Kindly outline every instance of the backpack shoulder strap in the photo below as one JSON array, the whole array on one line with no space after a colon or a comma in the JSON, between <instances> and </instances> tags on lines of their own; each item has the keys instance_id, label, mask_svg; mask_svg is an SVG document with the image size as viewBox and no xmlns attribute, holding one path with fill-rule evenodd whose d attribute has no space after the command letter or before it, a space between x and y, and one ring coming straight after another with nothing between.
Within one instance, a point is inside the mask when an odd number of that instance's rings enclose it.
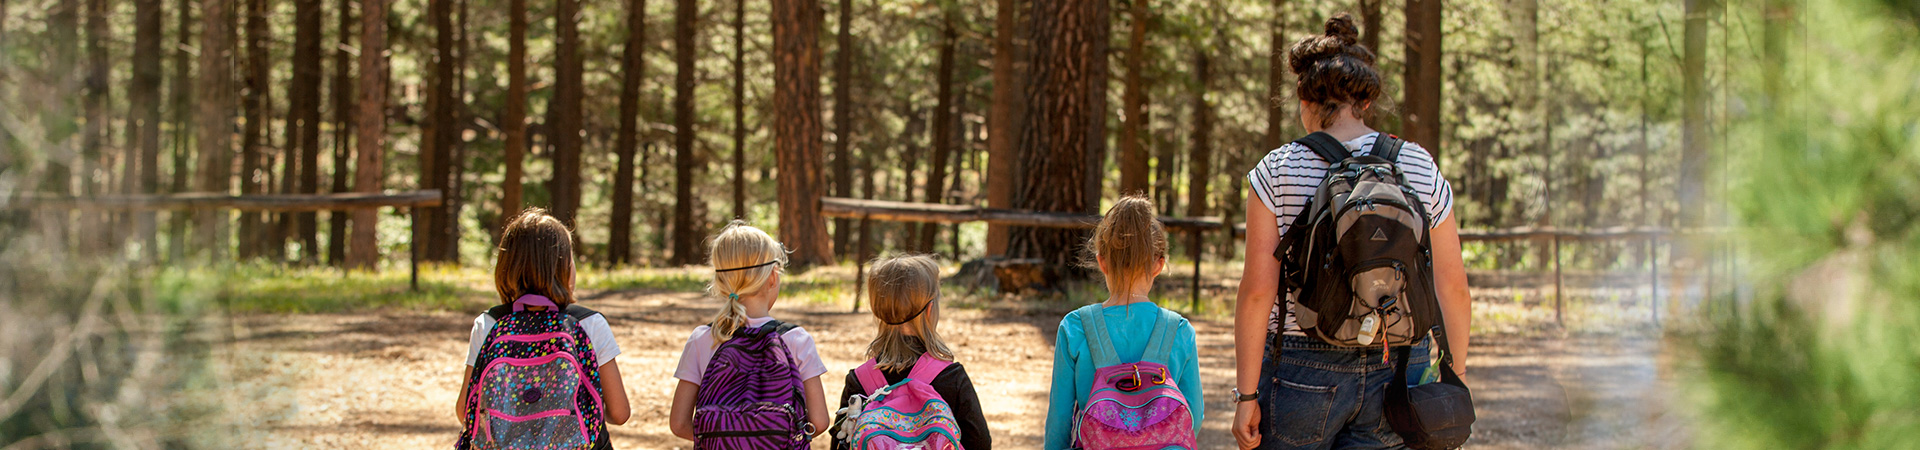
<instances>
[{"instance_id":1,"label":"backpack shoulder strap","mask_svg":"<svg viewBox=\"0 0 1920 450\"><path fill-rule=\"evenodd\" d=\"M1175 329L1177 328L1180 317L1176 312L1160 307L1160 315L1143 353L1142 359L1164 364L1170 363Z\"/></svg>"},{"instance_id":2,"label":"backpack shoulder strap","mask_svg":"<svg viewBox=\"0 0 1920 450\"><path fill-rule=\"evenodd\" d=\"M1324 132L1314 132L1293 142L1303 145L1325 159L1329 166L1352 157L1351 153L1339 140Z\"/></svg>"},{"instance_id":3,"label":"backpack shoulder strap","mask_svg":"<svg viewBox=\"0 0 1920 450\"><path fill-rule=\"evenodd\" d=\"M600 313L577 303L574 303L567 306L564 311L578 322L580 322L597 315L602 315Z\"/></svg>"},{"instance_id":4,"label":"backpack shoulder strap","mask_svg":"<svg viewBox=\"0 0 1920 450\"><path fill-rule=\"evenodd\" d=\"M799 326L783 322L776 319L761 326L764 327L771 327L774 336L781 336Z\"/></svg>"},{"instance_id":5,"label":"backpack shoulder strap","mask_svg":"<svg viewBox=\"0 0 1920 450\"><path fill-rule=\"evenodd\" d=\"M854 369L854 375L861 385L864 394L869 396L873 395L876 391L889 385L884 375L877 367L877 360L870 359L866 362Z\"/></svg>"},{"instance_id":6,"label":"backpack shoulder strap","mask_svg":"<svg viewBox=\"0 0 1920 450\"><path fill-rule=\"evenodd\" d=\"M1103 308L1100 304L1096 303L1079 309L1075 311L1082 325L1085 338L1096 368L1120 364L1119 358L1107 332L1107 327L1104 319Z\"/></svg>"},{"instance_id":7,"label":"backpack shoulder strap","mask_svg":"<svg viewBox=\"0 0 1920 450\"><path fill-rule=\"evenodd\" d=\"M509 315L512 311L511 305L504 304L494 306L486 310L485 314L492 317L497 321Z\"/></svg>"},{"instance_id":8,"label":"backpack shoulder strap","mask_svg":"<svg viewBox=\"0 0 1920 450\"><path fill-rule=\"evenodd\" d=\"M1398 165L1398 158L1404 145L1404 141L1396 136L1387 133L1381 132L1376 137L1373 148L1371 152L1372 154L1395 164Z\"/></svg>"},{"instance_id":9,"label":"backpack shoulder strap","mask_svg":"<svg viewBox=\"0 0 1920 450\"><path fill-rule=\"evenodd\" d=\"M919 381L923 383L931 384L936 377L954 362L937 359L930 353L923 353L918 359L908 376L911 379Z\"/></svg>"}]
</instances>

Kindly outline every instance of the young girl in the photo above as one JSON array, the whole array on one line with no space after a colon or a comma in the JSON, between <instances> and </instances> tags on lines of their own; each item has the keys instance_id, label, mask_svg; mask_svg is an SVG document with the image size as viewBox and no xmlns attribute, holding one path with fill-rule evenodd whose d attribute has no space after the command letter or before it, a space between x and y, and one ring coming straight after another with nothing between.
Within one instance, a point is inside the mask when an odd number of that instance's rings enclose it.
<instances>
[{"instance_id":1,"label":"young girl","mask_svg":"<svg viewBox=\"0 0 1920 450\"><path fill-rule=\"evenodd\" d=\"M1075 419L1092 395L1097 368L1082 314L1101 314L1115 355L1122 362L1141 361L1163 314L1179 315L1164 311L1148 298L1155 279L1165 267L1167 248L1166 233L1156 218L1155 205L1144 197L1130 196L1122 199L1108 210L1096 229L1089 245L1105 278L1110 297L1100 304L1079 309L1063 318L1058 328L1045 434L1044 449L1067 449L1074 443ZM1205 410L1198 373L1195 334L1187 319L1179 318L1167 337L1172 338L1166 361L1151 361L1165 364L1169 376L1187 400L1194 431L1200 428Z\"/></svg>"},{"instance_id":2,"label":"young girl","mask_svg":"<svg viewBox=\"0 0 1920 450\"><path fill-rule=\"evenodd\" d=\"M877 328L877 337L868 347L867 354L883 375L888 386L906 379L923 355L945 362L954 361L954 354L936 331L940 311L939 266L932 258L925 256L904 256L882 259L872 265L868 283L868 293ZM967 450L991 450L992 440L976 393L964 366L953 362L927 382L951 408L958 425L961 447ZM840 404L845 410L854 395L864 393L868 387L861 383L856 371L849 371ZM852 450L849 440L836 435L832 443L834 450Z\"/></svg>"},{"instance_id":3,"label":"young girl","mask_svg":"<svg viewBox=\"0 0 1920 450\"><path fill-rule=\"evenodd\" d=\"M465 426L468 399L466 393L485 340L509 305L525 296L545 297L558 307L569 309L569 314L584 317L578 321L592 348L598 370L605 422L614 425L625 424L631 412L616 360L621 351L605 316L574 305L574 273L571 234L565 225L539 208L529 208L514 218L502 232L496 258L495 283L501 305L475 318L466 359L466 371L455 412ZM598 440L601 448L611 448L603 434Z\"/></svg>"},{"instance_id":4,"label":"young girl","mask_svg":"<svg viewBox=\"0 0 1920 450\"><path fill-rule=\"evenodd\" d=\"M709 263L714 270L710 291L724 300L723 306L709 324L695 327L684 348L674 376L680 380L674 394L670 418L670 429L678 437L696 441L694 418L696 403L703 394L702 381L718 348L745 329L758 328L775 320L770 313L778 298L781 271L787 260L785 247L766 232L735 220L711 240ZM814 435L826 431L828 418L820 376L827 371L810 334L797 326L779 335L781 340L798 364L798 376L803 386L806 421Z\"/></svg>"}]
</instances>

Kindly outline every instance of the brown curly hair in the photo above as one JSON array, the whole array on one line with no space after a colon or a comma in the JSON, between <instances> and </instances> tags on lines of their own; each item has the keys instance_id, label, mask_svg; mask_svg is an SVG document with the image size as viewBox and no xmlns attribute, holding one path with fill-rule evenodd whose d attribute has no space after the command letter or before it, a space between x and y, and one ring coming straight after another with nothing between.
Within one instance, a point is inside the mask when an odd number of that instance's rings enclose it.
<instances>
[{"instance_id":1,"label":"brown curly hair","mask_svg":"<svg viewBox=\"0 0 1920 450\"><path fill-rule=\"evenodd\" d=\"M1361 109L1363 105L1373 104L1383 92L1383 79L1375 65L1375 53L1358 43L1359 30L1350 14L1340 13L1327 20L1324 33L1303 39L1292 46L1288 53L1288 63L1291 70L1298 78L1296 96L1321 111L1321 128L1331 127L1335 113L1342 106L1350 106L1356 118L1367 119L1370 113Z\"/></svg>"}]
</instances>

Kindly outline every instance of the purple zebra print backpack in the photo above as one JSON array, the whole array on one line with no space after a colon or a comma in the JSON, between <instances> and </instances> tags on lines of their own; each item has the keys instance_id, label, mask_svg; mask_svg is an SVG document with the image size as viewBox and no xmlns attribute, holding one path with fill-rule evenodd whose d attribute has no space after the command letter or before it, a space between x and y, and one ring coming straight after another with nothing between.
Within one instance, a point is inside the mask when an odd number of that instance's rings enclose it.
<instances>
[{"instance_id":1,"label":"purple zebra print backpack","mask_svg":"<svg viewBox=\"0 0 1920 450\"><path fill-rule=\"evenodd\" d=\"M729 340L719 345L704 372L696 398L693 422L696 450L752 450L807 449L813 432L807 415L798 361L780 336L796 327L777 321L772 321L758 327L741 329Z\"/></svg>"},{"instance_id":2,"label":"purple zebra print backpack","mask_svg":"<svg viewBox=\"0 0 1920 450\"><path fill-rule=\"evenodd\" d=\"M526 294L509 305L498 306L487 313L498 321L488 334L468 382L466 424L456 449L503 450L610 449L593 349L578 321L599 313L573 304L563 310L547 297ZM546 306L542 311L526 310L531 306Z\"/></svg>"}]
</instances>

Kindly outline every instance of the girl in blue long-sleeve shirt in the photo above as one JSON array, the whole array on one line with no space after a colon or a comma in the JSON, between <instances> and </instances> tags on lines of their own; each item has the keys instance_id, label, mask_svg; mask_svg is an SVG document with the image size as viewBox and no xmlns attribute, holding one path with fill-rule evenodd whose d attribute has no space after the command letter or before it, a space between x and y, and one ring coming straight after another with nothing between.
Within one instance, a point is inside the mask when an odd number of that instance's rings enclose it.
<instances>
[{"instance_id":1,"label":"girl in blue long-sleeve shirt","mask_svg":"<svg viewBox=\"0 0 1920 450\"><path fill-rule=\"evenodd\" d=\"M1063 318L1056 337L1054 364L1045 433L1045 449L1068 449L1073 445L1075 418L1090 396L1096 371L1081 314L1101 314L1105 320L1108 338L1121 361L1140 361L1164 311L1148 297L1155 279L1165 266L1167 243L1165 232L1156 217L1156 209L1149 199L1131 196L1122 199L1109 210L1097 228L1089 245L1106 280L1110 295L1106 301L1074 311ZM1187 320L1181 317L1168 337L1173 339L1166 366L1173 380L1188 402L1195 431L1200 428L1205 410L1198 372L1195 333Z\"/></svg>"}]
</instances>

